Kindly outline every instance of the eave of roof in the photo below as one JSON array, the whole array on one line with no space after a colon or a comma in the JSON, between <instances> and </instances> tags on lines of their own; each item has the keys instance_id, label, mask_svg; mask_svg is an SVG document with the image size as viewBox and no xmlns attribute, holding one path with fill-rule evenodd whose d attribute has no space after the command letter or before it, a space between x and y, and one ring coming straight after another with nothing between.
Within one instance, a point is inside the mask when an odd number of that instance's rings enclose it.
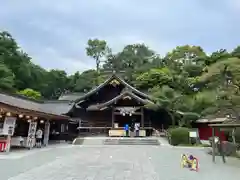
<instances>
[{"instance_id":1,"label":"eave of roof","mask_svg":"<svg viewBox=\"0 0 240 180\"><path fill-rule=\"evenodd\" d=\"M214 127L218 127L222 128L220 127L225 128L223 127L227 128L231 128L240 127L240 123L236 124L227 124L223 123L225 124L210 124L207 126Z\"/></svg>"},{"instance_id":2,"label":"eave of roof","mask_svg":"<svg viewBox=\"0 0 240 180\"><path fill-rule=\"evenodd\" d=\"M84 95L86 93L81 92L83 93L77 92L74 92L70 93L63 94L57 99L62 101L64 100L73 101L74 101L78 99Z\"/></svg>"},{"instance_id":3,"label":"eave of roof","mask_svg":"<svg viewBox=\"0 0 240 180\"><path fill-rule=\"evenodd\" d=\"M22 96L11 94L4 93L0 93L0 103L4 105L9 108L12 107L16 109L21 109L28 112L32 111L33 112L47 116L66 119L69 117L65 115L61 115L63 114L62 112L58 113L54 111L49 108L46 108L44 101L33 100Z\"/></svg>"},{"instance_id":4,"label":"eave of roof","mask_svg":"<svg viewBox=\"0 0 240 180\"><path fill-rule=\"evenodd\" d=\"M127 96L129 96L134 99L144 104L145 105L150 104L154 104L153 102L147 99L143 99L139 97L133 93L129 91L127 91L123 92L123 93L108 101L104 103L93 105L89 106L87 109L88 110L98 110L106 107L114 103L123 98Z\"/></svg>"},{"instance_id":5,"label":"eave of roof","mask_svg":"<svg viewBox=\"0 0 240 180\"><path fill-rule=\"evenodd\" d=\"M199 119L195 122L198 123L221 123L225 122L229 120L228 118L216 118L210 119L204 118L206 119Z\"/></svg>"},{"instance_id":6,"label":"eave of roof","mask_svg":"<svg viewBox=\"0 0 240 180\"><path fill-rule=\"evenodd\" d=\"M114 73L113 75L109 77L106 81L101 84L84 95L76 100L75 99L75 103L77 103L82 100L90 96L98 91L108 84L113 80L115 79L125 86L133 92L150 100L151 98L150 96L138 90L132 86L130 85L125 81Z\"/></svg>"}]
</instances>

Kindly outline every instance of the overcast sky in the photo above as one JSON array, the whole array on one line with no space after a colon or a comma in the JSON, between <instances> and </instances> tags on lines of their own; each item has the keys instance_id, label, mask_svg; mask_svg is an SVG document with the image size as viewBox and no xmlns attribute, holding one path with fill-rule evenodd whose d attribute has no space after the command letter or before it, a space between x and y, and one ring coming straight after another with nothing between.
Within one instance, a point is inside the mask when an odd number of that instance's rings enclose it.
<instances>
[{"instance_id":1,"label":"overcast sky","mask_svg":"<svg viewBox=\"0 0 240 180\"><path fill-rule=\"evenodd\" d=\"M132 43L143 42L162 55L169 51L178 45L200 45L208 52L223 48L230 50L240 44L240 0L20 0L2 0L0 8L0 30L5 30L9 31L25 51L32 57L34 62L48 69L53 68L63 69L71 74L76 71L82 71L94 67L94 61L86 56L85 51L86 43L89 38L97 38L106 40L115 51L121 50L126 45Z\"/></svg>"}]
</instances>

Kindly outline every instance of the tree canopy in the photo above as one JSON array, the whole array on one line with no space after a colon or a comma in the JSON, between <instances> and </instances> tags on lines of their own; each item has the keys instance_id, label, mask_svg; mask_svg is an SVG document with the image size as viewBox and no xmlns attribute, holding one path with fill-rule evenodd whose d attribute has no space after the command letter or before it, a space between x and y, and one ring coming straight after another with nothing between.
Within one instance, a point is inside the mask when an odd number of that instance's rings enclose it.
<instances>
[{"instance_id":1,"label":"tree canopy","mask_svg":"<svg viewBox=\"0 0 240 180\"><path fill-rule=\"evenodd\" d=\"M89 39L86 49L86 54L94 59L98 64L98 73L94 68L83 72L76 72L72 75L68 75L65 71L53 69L49 71L33 63L32 59L17 43L10 33L4 31L0 33L0 90L10 92L16 92L37 99L41 98L48 99L57 99L62 93L71 92L87 92L98 84L102 82L106 76L106 71L113 70L124 73L124 77L127 82L141 90L150 94L155 102L158 108L164 107L172 116L174 122L174 117L179 116L179 111L182 118L181 124L185 124L188 119L195 120L196 118L221 111L238 117L239 96L240 74L240 46L236 47L231 53L224 49L220 49L207 55L202 47L195 45L190 45L178 46L164 56L160 56L156 51L144 44L131 44L127 45L119 52L113 53L105 40L93 39ZM104 59L104 62L100 65Z\"/></svg>"}]
</instances>

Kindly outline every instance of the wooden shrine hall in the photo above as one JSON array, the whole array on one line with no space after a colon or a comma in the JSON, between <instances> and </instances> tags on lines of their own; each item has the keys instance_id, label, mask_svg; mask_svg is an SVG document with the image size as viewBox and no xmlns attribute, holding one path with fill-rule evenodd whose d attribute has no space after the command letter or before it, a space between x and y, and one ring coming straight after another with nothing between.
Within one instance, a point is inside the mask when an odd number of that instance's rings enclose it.
<instances>
[{"instance_id":1,"label":"wooden shrine hall","mask_svg":"<svg viewBox=\"0 0 240 180\"><path fill-rule=\"evenodd\" d=\"M45 101L35 100L15 94L0 93L0 147L2 140L4 144L7 138L8 140L7 144L13 146L22 146L30 148L35 146L35 134L37 129L41 128L44 132L43 144L47 145L49 140L52 141L61 141L59 140L71 141L78 136L94 136L98 135L111 136L124 136L125 132L123 127L127 124L130 126L138 124L140 127L138 136L148 136L152 134L152 127L161 127L159 123L161 124L165 118L163 113L159 114L147 108L149 105L154 104L148 95L136 89L114 73L107 79L107 80L87 93L83 94L76 93L64 94L57 100ZM157 120L161 116L161 121ZM10 128L9 122L12 123ZM34 126L34 130L30 128Z\"/></svg>"},{"instance_id":2,"label":"wooden shrine hall","mask_svg":"<svg viewBox=\"0 0 240 180\"><path fill-rule=\"evenodd\" d=\"M137 123L140 125L139 136L145 136L151 133L151 121L149 115L149 111L145 105L154 104L150 99L148 95L139 91L115 74L114 74L106 80L106 81L95 88L81 97L75 100L75 105L71 111L67 114L75 119L79 119L79 128L80 134L84 135L90 135L103 134L111 136L124 136L124 127L127 123L130 127L133 123Z\"/></svg>"}]
</instances>

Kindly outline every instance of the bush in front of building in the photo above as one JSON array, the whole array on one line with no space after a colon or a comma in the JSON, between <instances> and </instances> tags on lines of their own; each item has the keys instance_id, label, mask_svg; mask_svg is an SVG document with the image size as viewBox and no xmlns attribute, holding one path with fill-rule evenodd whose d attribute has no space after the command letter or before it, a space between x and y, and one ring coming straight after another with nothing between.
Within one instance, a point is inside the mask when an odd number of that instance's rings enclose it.
<instances>
[{"instance_id":1,"label":"bush in front of building","mask_svg":"<svg viewBox=\"0 0 240 180\"><path fill-rule=\"evenodd\" d=\"M240 127L236 128L235 133L235 137L236 143L240 144L240 128L238 128Z\"/></svg>"},{"instance_id":2,"label":"bush in front of building","mask_svg":"<svg viewBox=\"0 0 240 180\"><path fill-rule=\"evenodd\" d=\"M168 129L169 139L170 144L176 146L182 144L189 144L189 129L185 127L174 127L176 128L172 128Z\"/></svg>"}]
</instances>

